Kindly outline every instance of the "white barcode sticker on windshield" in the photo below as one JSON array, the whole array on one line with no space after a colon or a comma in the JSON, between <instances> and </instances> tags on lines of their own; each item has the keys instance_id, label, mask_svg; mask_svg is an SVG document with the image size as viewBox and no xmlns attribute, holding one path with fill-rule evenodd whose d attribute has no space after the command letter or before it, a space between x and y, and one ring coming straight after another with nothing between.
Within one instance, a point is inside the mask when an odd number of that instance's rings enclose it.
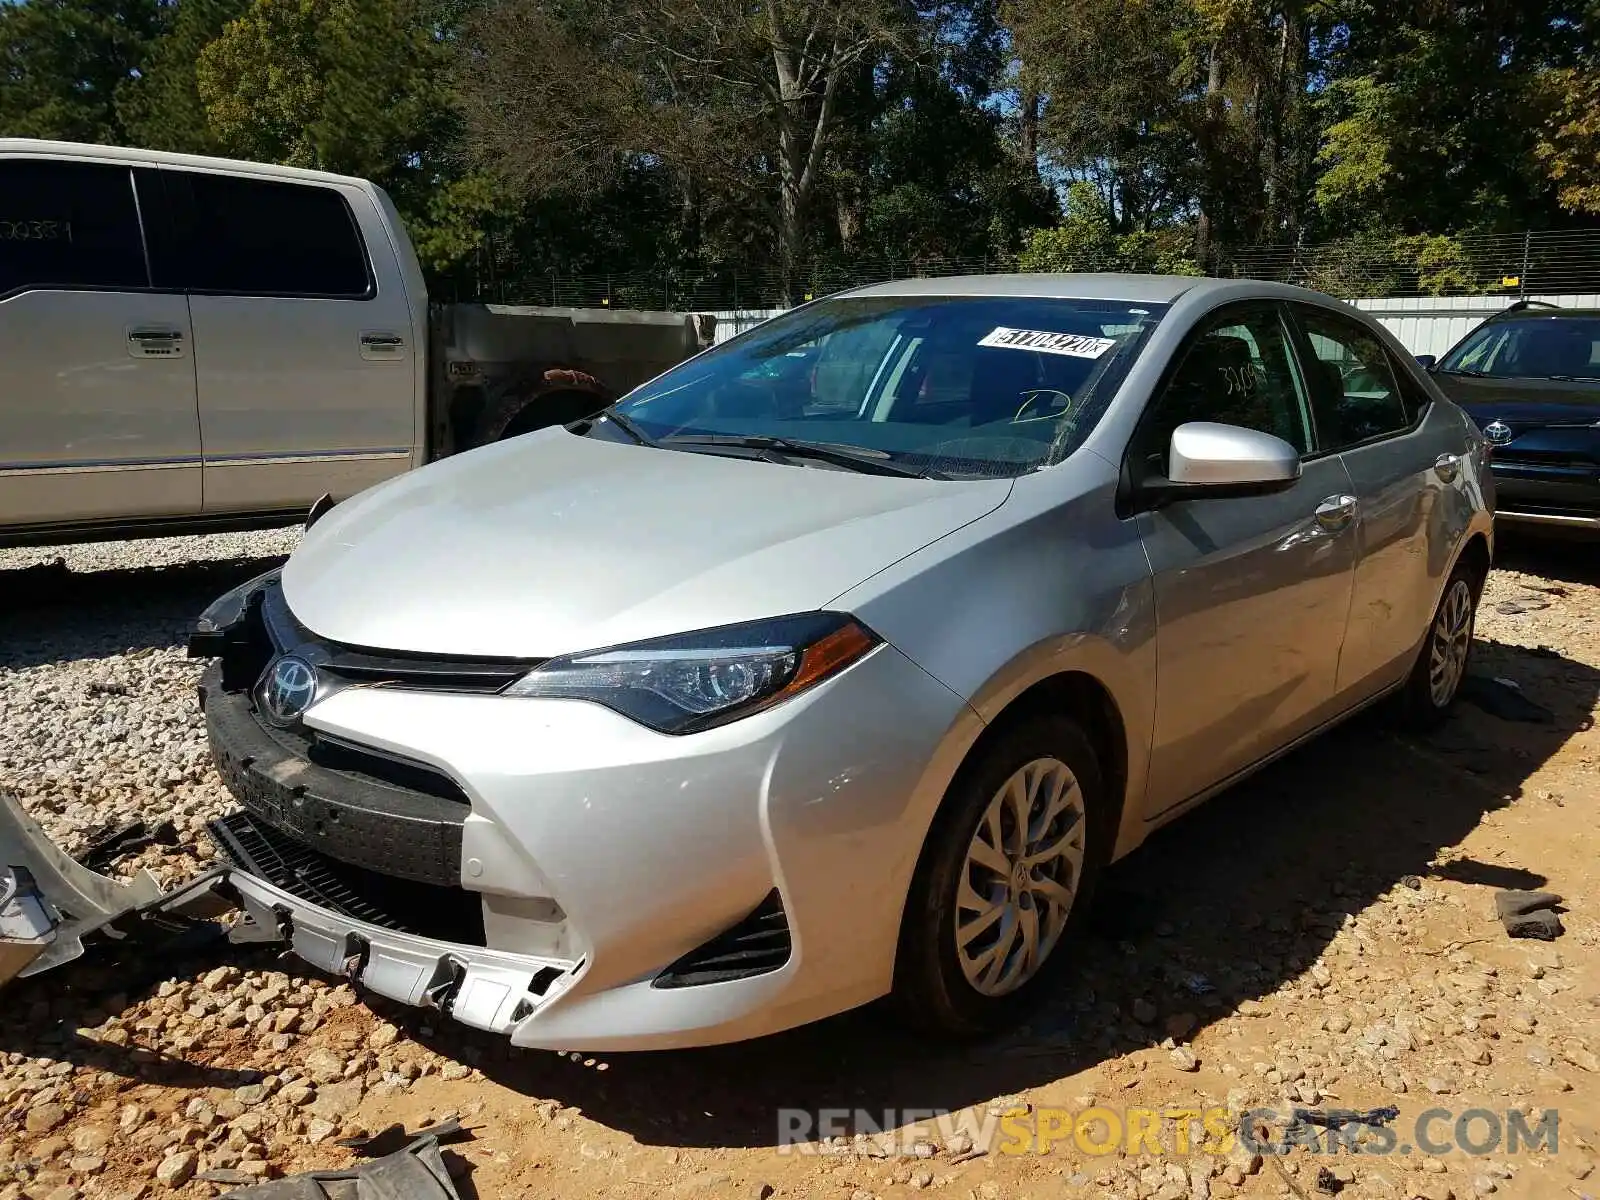
<instances>
[{"instance_id":1,"label":"white barcode sticker on windshield","mask_svg":"<svg viewBox=\"0 0 1600 1200\"><path fill-rule=\"evenodd\" d=\"M978 344L985 347L1019 349L1080 358L1097 359L1118 344L1116 339L1075 334L997 327L981 339Z\"/></svg>"}]
</instances>

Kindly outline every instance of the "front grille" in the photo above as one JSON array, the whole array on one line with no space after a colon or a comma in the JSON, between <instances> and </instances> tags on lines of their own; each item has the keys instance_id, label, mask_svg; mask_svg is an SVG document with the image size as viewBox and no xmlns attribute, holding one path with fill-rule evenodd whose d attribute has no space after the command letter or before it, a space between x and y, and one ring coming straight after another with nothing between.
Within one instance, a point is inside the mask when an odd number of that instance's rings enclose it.
<instances>
[{"instance_id":1,"label":"front grille","mask_svg":"<svg viewBox=\"0 0 1600 1200\"><path fill-rule=\"evenodd\" d=\"M1593 457L1565 450L1551 451L1496 448L1491 460L1495 466L1508 465L1556 469L1568 471L1591 471L1600 466Z\"/></svg>"},{"instance_id":2,"label":"front grille","mask_svg":"<svg viewBox=\"0 0 1600 1200\"><path fill-rule=\"evenodd\" d=\"M259 608L251 614L260 622L273 652L280 653L311 648L317 651L318 669L348 684L385 684L417 689L486 693L499 692L545 660L537 659L446 657L390 651L375 651L323 639L301 625L290 611L280 583L275 581L262 591ZM271 656L270 652L251 678L258 678Z\"/></svg>"},{"instance_id":3,"label":"front grille","mask_svg":"<svg viewBox=\"0 0 1600 1200\"><path fill-rule=\"evenodd\" d=\"M683 957L662 972L651 984L657 988L681 988L749 978L777 971L788 962L792 949L791 934L779 892L775 888L752 913L738 924Z\"/></svg>"},{"instance_id":4,"label":"front grille","mask_svg":"<svg viewBox=\"0 0 1600 1200\"><path fill-rule=\"evenodd\" d=\"M482 946L486 941L480 897L461 888L413 882L337 861L259 821L243 810L208 823L208 830L222 854L237 867L310 904L368 924L445 941Z\"/></svg>"}]
</instances>

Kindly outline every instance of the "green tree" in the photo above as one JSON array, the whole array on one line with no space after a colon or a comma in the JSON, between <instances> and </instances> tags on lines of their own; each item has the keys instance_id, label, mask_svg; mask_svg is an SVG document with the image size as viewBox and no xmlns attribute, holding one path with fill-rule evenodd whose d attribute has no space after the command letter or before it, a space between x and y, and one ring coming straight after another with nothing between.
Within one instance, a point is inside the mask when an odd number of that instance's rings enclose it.
<instances>
[{"instance_id":1,"label":"green tree","mask_svg":"<svg viewBox=\"0 0 1600 1200\"><path fill-rule=\"evenodd\" d=\"M1159 230L1139 230L1118 234L1107 202L1090 183L1079 181L1068 187L1064 216L1058 227L1035 230L1019 256L1020 270L1048 272L1086 272L1105 271L1195 275L1201 272L1192 255L1193 231L1183 227L1169 227Z\"/></svg>"},{"instance_id":2,"label":"green tree","mask_svg":"<svg viewBox=\"0 0 1600 1200\"><path fill-rule=\"evenodd\" d=\"M198 90L196 66L204 49L219 37L227 24L245 11L248 0L177 0L162 7L162 28L135 75L117 88L116 109L130 143L146 148L215 155L221 148Z\"/></svg>"},{"instance_id":3,"label":"green tree","mask_svg":"<svg viewBox=\"0 0 1600 1200\"><path fill-rule=\"evenodd\" d=\"M476 252L490 223L515 205L488 174L466 169L455 147L460 127L452 87L453 35L440 10L417 0L251 0L247 8L198 53L194 83L210 135L221 152L243 158L323 169L370 178L391 192L427 268L441 272Z\"/></svg>"},{"instance_id":4,"label":"green tree","mask_svg":"<svg viewBox=\"0 0 1600 1200\"><path fill-rule=\"evenodd\" d=\"M0 134L118 144L127 138L114 101L119 88L134 77L160 27L159 0L29 0L19 3L0 3Z\"/></svg>"}]
</instances>

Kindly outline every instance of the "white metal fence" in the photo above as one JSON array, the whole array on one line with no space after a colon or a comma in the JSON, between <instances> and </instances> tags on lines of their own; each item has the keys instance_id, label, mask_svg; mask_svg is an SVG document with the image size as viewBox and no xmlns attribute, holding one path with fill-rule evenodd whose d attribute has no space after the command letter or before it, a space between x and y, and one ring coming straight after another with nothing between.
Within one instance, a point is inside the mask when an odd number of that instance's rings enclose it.
<instances>
[{"instance_id":1,"label":"white metal fence","mask_svg":"<svg viewBox=\"0 0 1600 1200\"><path fill-rule=\"evenodd\" d=\"M1355 305L1373 315L1392 332L1412 354L1441 356L1486 318L1504 310L1514 302L1514 298L1504 295L1481 296L1359 299ZM729 310L717 312L716 342L720 343L784 311L780 308ZM1570 308L1600 308L1600 295L1548 295L1529 298Z\"/></svg>"}]
</instances>

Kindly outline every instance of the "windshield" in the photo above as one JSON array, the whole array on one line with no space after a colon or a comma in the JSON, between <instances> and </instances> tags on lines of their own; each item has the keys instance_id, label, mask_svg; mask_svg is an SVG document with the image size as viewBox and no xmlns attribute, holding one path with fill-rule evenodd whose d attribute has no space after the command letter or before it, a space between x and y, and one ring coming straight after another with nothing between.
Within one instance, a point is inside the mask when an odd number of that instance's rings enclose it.
<instances>
[{"instance_id":1,"label":"windshield","mask_svg":"<svg viewBox=\"0 0 1600 1200\"><path fill-rule=\"evenodd\" d=\"M1600 317L1558 317L1496 322L1480 327L1442 361L1437 369L1443 373L1509 378L1537 378L1570 377L1586 379L1600 378Z\"/></svg>"},{"instance_id":2,"label":"windshield","mask_svg":"<svg viewBox=\"0 0 1600 1200\"><path fill-rule=\"evenodd\" d=\"M637 389L614 409L651 439L673 439L673 449L696 449L694 437L774 438L857 450L925 473L953 477L1009 477L1061 460L1074 451L1092 429L1165 306L1071 299L887 297L822 301L779 317Z\"/></svg>"}]
</instances>

